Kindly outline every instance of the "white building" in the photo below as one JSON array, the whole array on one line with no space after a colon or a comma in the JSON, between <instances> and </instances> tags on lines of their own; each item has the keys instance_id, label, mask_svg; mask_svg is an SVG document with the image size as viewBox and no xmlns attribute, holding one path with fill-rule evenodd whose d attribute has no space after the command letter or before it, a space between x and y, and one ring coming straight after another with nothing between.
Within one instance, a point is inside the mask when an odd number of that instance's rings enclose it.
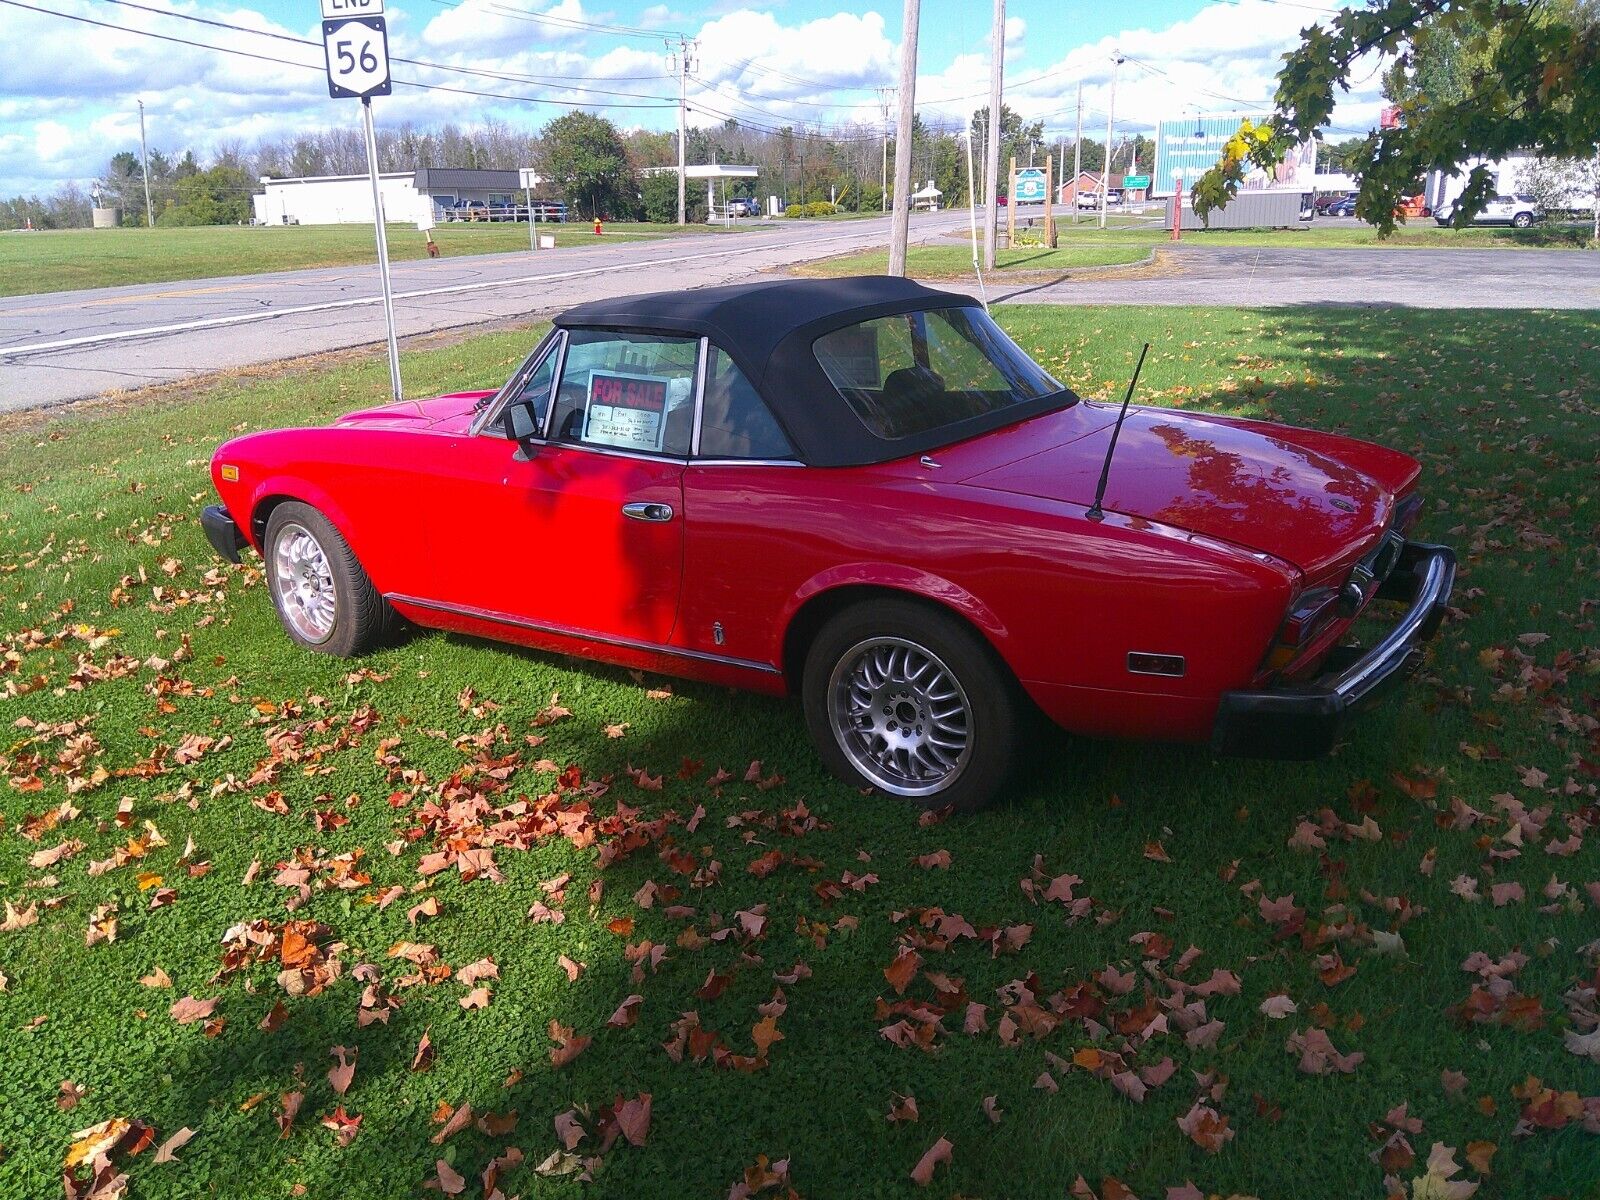
<instances>
[{"instance_id":1,"label":"white building","mask_svg":"<svg viewBox=\"0 0 1600 1200\"><path fill-rule=\"evenodd\" d=\"M713 163L701 165L686 165L684 172L686 187L689 181L705 180L708 215L713 220L722 220L727 218L726 188L728 180L753 179L758 178L760 170L753 166L722 164ZM644 168L640 173L644 176L665 175L676 175L678 168L674 166ZM718 202L719 189L723 200Z\"/></svg>"},{"instance_id":2,"label":"white building","mask_svg":"<svg viewBox=\"0 0 1600 1200\"><path fill-rule=\"evenodd\" d=\"M431 216L436 220L459 201L470 201L480 205L516 205L523 200L518 171L441 168L422 168L417 170L384 173L379 177L385 214L390 222L414 222ZM255 220L266 225L305 224L372 223L373 217L371 182L366 174L342 176L304 177L278 179L262 177L265 192L253 197Z\"/></svg>"}]
</instances>

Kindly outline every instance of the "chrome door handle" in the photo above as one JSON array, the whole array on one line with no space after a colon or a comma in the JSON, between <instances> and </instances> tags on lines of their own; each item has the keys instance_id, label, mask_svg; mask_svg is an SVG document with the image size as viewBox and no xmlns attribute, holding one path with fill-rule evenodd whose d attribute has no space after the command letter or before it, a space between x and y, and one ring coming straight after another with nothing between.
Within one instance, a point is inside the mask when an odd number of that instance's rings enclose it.
<instances>
[{"instance_id":1,"label":"chrome door handle","mask_svg":"<svg viewBox=\"0 0 1600 1200\"><path fill-rule=\"evenodd\" d=\"M622 511L625 516L633 519L650 522L667 522L673 518L674 510L669 504L656 502L630 502L622 505Z\"/></svg>"}]
</instances>

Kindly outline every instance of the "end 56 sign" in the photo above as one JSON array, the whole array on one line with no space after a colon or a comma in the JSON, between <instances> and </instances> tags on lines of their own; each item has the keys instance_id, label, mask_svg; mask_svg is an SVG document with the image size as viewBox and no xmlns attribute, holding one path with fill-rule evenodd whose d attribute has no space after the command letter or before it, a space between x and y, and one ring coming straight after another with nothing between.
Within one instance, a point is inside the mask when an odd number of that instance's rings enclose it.
<instances>
[{"instance_id":1,"label":"end 56 sign","mask_svg":"<svg viewBox=\"0 0 1600 1200\"><path fill-rule=\"evenodd\" d=\"M334 98L365 98L375 95L388 95L392 92L387 47L386 27L383 15L383 0L321 0L323 37L330 96Z\"/></svg>"}]
</instances>

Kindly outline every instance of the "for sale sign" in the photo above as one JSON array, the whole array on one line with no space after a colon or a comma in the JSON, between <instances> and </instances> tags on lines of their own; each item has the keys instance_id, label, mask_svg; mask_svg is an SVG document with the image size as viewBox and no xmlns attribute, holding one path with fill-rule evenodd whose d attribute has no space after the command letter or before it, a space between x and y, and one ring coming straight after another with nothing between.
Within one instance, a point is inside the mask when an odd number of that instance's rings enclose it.
<instances>
[{"instance_id":1,"label":"for sale sign","mask_svg":"<svg viewBox=\"0 0 1600 1200\"><path fill-rule=\"evenodd\" d=\"M595 371L590 376L583 440L588 443L639 451L660 451L662 444L670 381L663 377Z\"/></svg>"}]
</instances>

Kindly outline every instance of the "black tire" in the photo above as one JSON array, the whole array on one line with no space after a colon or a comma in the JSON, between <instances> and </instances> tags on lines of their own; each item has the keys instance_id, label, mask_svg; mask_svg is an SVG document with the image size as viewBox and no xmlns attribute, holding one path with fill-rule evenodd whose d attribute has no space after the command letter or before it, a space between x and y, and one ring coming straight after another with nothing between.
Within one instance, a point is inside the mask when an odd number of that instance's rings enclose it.
<instances>
[{"instance_id":1,"label":"black tire","mask_svg":"<svg viewBox=\"0 0 1600 1200\"><path fill-rule=\"evenodd\" d=\"M1523 229L1531 227L1533 220L1532 215L1524 212L1515 214L1512 221L1513 228Z\"/></svg>"},{"instance_id":2,"label":"black tire","mask_svg":"<svg viewBox=\"0 0 1600 1200\"><path fill-rule=\"evenodd\" d=\"M860 602L834 616L817 634L806 655L802 684L802 699L809 731L823 761L833 773L850 784L901 798L925 809L977 810L992 801L1011 777L1024 703L1019 685L990 645L960 618L931 604L893 598ZM835 696L849 675L847 668L878 641L907 643L931 656L953 678L965 704L966 751L947 778L918 786L924 790L890 786L861 768L843 744L852 735L835 730ZM865 741L856 744L856 754L865 754Z\"/></svg>"},{"instance_id":3,"label":"black tire","mask_svg":"<svg viewBox=\"0 0 1600 1200\"><path fill-rule=\"evenodd\" d=\"M341 657L359 656L391 640L399 625L398 616L378 591L338 530L316 508L296 500L275 506L268 519L263 544L263 561L271 598L281 624L292 640L304 648ZM291 615L293 602L284 596L278 563L279 542L303 533L309 535L325 558L332 586L333 610L331 626L323 637L308 634Z\"/></svg>"}]
</instances>

